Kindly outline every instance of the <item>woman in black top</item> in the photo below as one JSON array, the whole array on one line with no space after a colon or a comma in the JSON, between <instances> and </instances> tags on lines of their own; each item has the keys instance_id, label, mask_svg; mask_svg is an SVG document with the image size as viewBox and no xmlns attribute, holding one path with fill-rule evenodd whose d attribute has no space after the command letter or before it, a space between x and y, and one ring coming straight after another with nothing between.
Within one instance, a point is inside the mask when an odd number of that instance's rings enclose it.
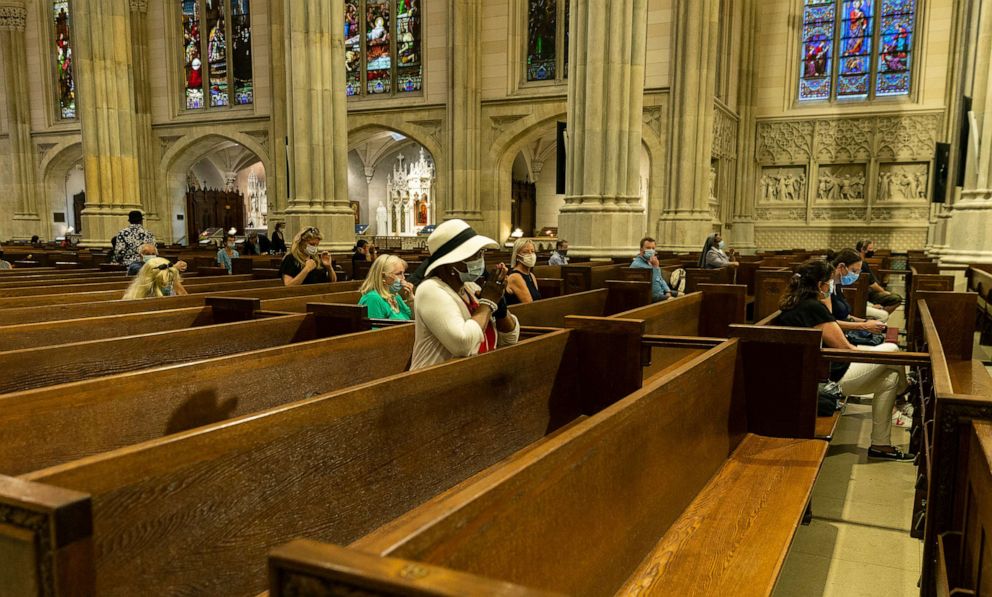
<instances>
[{"instance_id":1,"label":"woman in black top","mask_svg":"<svg viewBox=\"0 0 992 597\"><path fill-rule=\"evenodd\" d=\"M866 331L878 334L885 332L886 326L883 322L859 318L852 315L852 307L847 301L843 294L842 288L856 283L860 275L862 266L862 260L859 254L852 249L844 249L835 254L827 256L834 269L834 273L831 286L831 310L842 330L846 331Z\"/></svg>"},{"instance_id":2,"label":"woman in black top","mask_svg":"<svg viewBox=\"0 0 992 597\"><path fill-rule=\"evenodd\" d=\"M294 286L334 282L338 281L329 252L320 252L319 245L322 238L319 230L314 227L306 227L294 238L290 252L285 256L280 267L280 274L285 286Z\"/></svg>"},{"instance_id":3,"label":"woman in black top","mask_svg":"<svg viewBox=\"0 0 992 597\"><path fill-rule=\"evenodd\" d=\"M868 459L913 460L915 455L903 452L891 444L891 417L896 398L908 388L905 367L862 363L853 363L844 369L833 372L844 395L857 395L872 394L872 438L868 453ZM830 282L834 275L834 267L825 260L809 260L801 266L791 280L788 292L780 303L781 313L776 321L778 325L821 329L823 344L831 348L855 350L855 346L849 343L830 310ZM884 344L874 347L860 347L861 350L893 352L899 349L893 344Z\"/></svg>"},{"instance_id":4,"label":"woman in black top","mask_svg":"<svg viewBox=\"0 0 992 597\"><path fill-rule=\"evenodd\" d=\"M285 253L287 250L284 234L285 223L280 222L276 224L275 229L272 235L270 248L272 252L278 254Z\"/></svg>"},{"instance_id":5,"label":"woman in black top","mask_svg":"<svg viewBox=\"0 0 992 597\"><path fill-rule=\"evenodd\" d=\"M524 303L530 303L541 298L536 278L531 271L536 264L536 250L532 241L525 239L518 239L514 246L510 262L511 269L507 278L506 303L510 305Z\"/></svg>"}]
</instances>

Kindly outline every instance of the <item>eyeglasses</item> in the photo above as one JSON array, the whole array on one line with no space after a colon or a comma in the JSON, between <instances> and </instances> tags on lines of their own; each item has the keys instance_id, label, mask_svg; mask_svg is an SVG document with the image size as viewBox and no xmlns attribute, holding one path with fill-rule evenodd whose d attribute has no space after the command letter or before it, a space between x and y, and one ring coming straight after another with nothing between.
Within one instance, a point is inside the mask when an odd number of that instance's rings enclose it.
<instances>
[{"instance_id":1,"label":"eyeglasses","mask_svg":"<svg viewBox=\"0 0 992 597\"><path fill-rule=\"evenodd\" d=\"M310 226L304 229L302 233L304 235L322 236L318 228Z\"/></svg>"}]
</instances>

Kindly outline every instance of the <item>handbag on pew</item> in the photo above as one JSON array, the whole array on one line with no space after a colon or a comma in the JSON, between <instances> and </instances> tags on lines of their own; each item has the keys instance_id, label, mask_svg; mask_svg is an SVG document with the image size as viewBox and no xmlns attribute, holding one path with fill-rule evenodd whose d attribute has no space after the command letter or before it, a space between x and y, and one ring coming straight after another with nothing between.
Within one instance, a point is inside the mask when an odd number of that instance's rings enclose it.
<instances>
[{"instance_id":1,"label":"handbag on pew","mask_svg":"<svg viewBox=\"0 0 992 597\"><path fill-rule=\"evenodd\" d=\"M873 333L866 330L845 330L845 335L850 343L856 346L878 346L885 342L885 335Z\"/></svg>"},{"instance_id":2,"label":"handbag on pew","mask_svg":"<svg viewBox=\"0 0 992 597\"><path fill-rule=\"evenodd\" d=\"M669 285L671 289L677 291L679 295L684 294L686 285L686 272L684 268L678 268L671 273Z\"/></svg>"}]
</instances>

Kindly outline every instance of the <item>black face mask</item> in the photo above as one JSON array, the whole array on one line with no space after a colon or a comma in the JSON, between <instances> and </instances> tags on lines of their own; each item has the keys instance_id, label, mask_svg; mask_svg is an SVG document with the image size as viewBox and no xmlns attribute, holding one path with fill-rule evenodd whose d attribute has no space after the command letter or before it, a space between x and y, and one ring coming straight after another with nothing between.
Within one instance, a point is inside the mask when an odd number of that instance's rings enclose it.
<instances>
[{"instance_id":1,"label":"black face mask","mask_svg":"<svg viewBox=\"0 0 992 597\"><path fill-rule=\"evenodd\" d=\"M567 256L568 250L566 249L559 249L558 252L561 256Z\"/></svg>"},{"instance_id":2,"label":"black face mask","mask_svg":"<svg viewBox=\"0 0 992 597\"><path fill-rule=\"evenodd\" d=\"M875 251L871 250L865 252L865 257L868 258L873 258L875 254Z\"/></svg>"}]
</instances>

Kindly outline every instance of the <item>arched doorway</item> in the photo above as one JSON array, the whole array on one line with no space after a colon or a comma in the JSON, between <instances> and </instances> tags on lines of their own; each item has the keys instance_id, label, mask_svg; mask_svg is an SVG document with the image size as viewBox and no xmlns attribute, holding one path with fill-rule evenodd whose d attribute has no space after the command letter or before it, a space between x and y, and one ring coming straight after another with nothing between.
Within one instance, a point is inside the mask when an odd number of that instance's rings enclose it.
<instances>
[{"instance_id":1,"label":"arched doorway","mask_svg":"<svg viewBox=\"0 0 992 597\"><path fill-rule=\"evenodd\" d=\"M41 215L48 224L47 230L38 230L39 234L47 235L48 239L60 239L68 235L80 235L83 231L81 214L85 206L85 179L82 162L82 147L80 143L74 143L56 150L47 161L43 161L42 166L44 186L45 207Z\"/></svg>"},{"instance_id":2,"label":"arched doorway","mask_svg":"<svg viewBox=\"0 0 992 597\"><path fill-rule=\"evenodd\" d=\"M348 161L349 173L349 197L356 214L356 222L369 236L415 236L439 222L439 211L437 205L437 170L433 155L421 144L400 133L393 131L379 131L364 137L350 148Z\"/></svg>"},{"instance_id":3,"label":"arched doorway","mask_svg":"<svg viewBox=\"0 0 992 597\"><path fill-rule=\"evenodd\" d=\"M265 161L256 151L231 138L213 135L194 140L166 160L170 211L174 214L172 233L174 242L191 245L208 236L216 235L233 227L239 235L254 231L264 235L268 227L269 211Z\"/></svg>"}]
</instances>

